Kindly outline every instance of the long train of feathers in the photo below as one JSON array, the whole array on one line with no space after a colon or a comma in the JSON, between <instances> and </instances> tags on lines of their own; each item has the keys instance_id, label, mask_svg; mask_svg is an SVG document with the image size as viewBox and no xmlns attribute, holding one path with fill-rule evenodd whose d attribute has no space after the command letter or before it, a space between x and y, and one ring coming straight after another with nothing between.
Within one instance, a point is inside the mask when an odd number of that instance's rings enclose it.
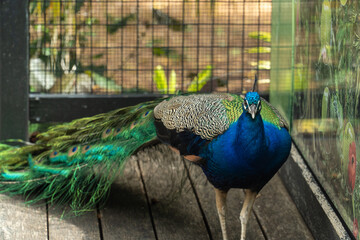
<instances>
[{"instance_id":1,"label":"long train of feathers","mask_svg":"<svg viewBox=\"0 0 360 240\"><path fill-rule=\"evenodd\" d=\"M160 100L150 102L120 109L91 117L75 120L69 123L52 127L46 132L37 135L37 143L20 147L11 146L6 144L0 144L0 193L19 194L29 196L28 203L35 203L43 200L49 203L60 203L69 202L72 209L75 214L94 209L98 204L102 204L108 194L112 183L121 171L127 158L143 145L156 139L156 133L153 121L153 110Z\"/></svg>"}]
</instances>

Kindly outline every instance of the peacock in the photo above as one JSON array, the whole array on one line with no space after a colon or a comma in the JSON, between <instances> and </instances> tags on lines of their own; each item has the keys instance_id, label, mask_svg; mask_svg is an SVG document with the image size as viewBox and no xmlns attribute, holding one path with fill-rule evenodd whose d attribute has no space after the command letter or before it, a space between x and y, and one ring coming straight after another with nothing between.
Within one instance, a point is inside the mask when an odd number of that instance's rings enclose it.
<instances>
[{"instance_id":1,"label":"peacock","mask_svg":"<svg viewBox=\"0 0 360 240\"><path fill-rule=\"evenodd\" d=\"M241 225L241 239L246 240L246 227L256 196L263 187L273 176L287 159L291 146L291 139L286 122L274 107L256 93L255 84L252 91L247 92L245 96L227 93L197 94L184 94L147 102L90 117L78 119L71 122L54 126L36 136L36 143L17 146L4 143L0 144L0 193L31 195L29 202L45 201L49 203L59 203L68 202L75 214L95 208L107 197L112 183L122 170L127 160L140 149L162 142L191 162L199 166L215 190L216 202L223 238L227 240L226 221L226 198L228 190L232 188L244 188L246 195L240 215Z\"/></svg>"}]
</instances>

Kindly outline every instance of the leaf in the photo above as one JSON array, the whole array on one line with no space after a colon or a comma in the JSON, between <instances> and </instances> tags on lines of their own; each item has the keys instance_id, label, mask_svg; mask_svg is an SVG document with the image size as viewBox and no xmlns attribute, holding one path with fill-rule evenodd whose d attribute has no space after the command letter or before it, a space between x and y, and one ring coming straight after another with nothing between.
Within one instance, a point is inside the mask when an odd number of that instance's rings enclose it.
<instances>
[{"instance_id":1,"label":"leaf","mask_svg":"<svg viewBox=\"0 0 360 240\"><path fill-rule=\"evenodd\" d=\"M80 73L88 71L96 72L97 74L104 75L104 74L106 70L106 69L105 65L92 65L84 66L80 64L78 64L77 67L77 73Z\"/></svg>"},{"instance_id":2,"label":"leaf","mask_svg":"<svg viewBox=\"0 0 360 240\"><path fill-rule=\"evenodd\" d=\"M236 56L242 53L242 50L239 48L232 48L231 50L231 54L235 56Z\"/></svg>"},{"instance_id":3,"label":"leaf","mask_svg":"<svg viewBox=\"0 0 360 240\"><path fill-rule=\"evenodd\" d=\"M174 18L165 13L158 9L153 8L153 17L156 22L161 25L167 25L167 27L175 31L182 31L186 29L187 25L182 23L181 21Z\"/></svg>"},{"instance_id":4,"label":"leaf","mask_svg":"<svg viewBox=\"0 0 360 240\"><path fill-rule=\"evenodd\" d=\"M164 40L162 39L153 39L155 40L151 40L146 43L146 47L152 47L158 45L160 45L164 43Z\"/></svg>"},{"instance_id":5,"label":"leaf","mask_svg":"<svg viewBox=\"0 0 360 240\"><path fill-rule=\"evenodd\" d=\"M92 77L96 85L97 85L102 88L104 88L110 91L118 92L122 90L122 87L116 84L116 82L112 79L101 75L95 72L89 71L85 71L86 74Z\"/></svg>"},{"instance_id":6,"label":"leaf","mask_svg":"<svg viewBox=\"0 0 360 240\"><path fill-rule=\"evenodd\" d=\"M212 67L213 66L209 65L197 75L190 84L187 90L189 91L187 92L195 92L200 91L205 84L211 79L212 71Z\"/></svg>"},{"instance_id":7,"label":"leaf","mask_svg":"<svg viewBox=\"0 0 360 240\"><path fill-rule=\"evenodd\" d=\"M174 50L168 47L153 47L153 54L157 56L165 56L171 58L177 59L180 58L180 55Z\"/></svg>"},{"instance_id":8,"label":"leaf","mask_svg":"<svg viewBox=\"0 0 360 240\"><path fill-rule=\"evenodd\" d=\"M76 0L75 7L75 13L79 12L81 8L84 4L85 0Z\"/></svg>"},{"instance_id":9,"label":"leaf","mask_svg":"<svg viewBox=\"0 0 360 240\"><path fill-rule=\"evenodd\" d=\"M41 6L41 11L43 14L50 5L50 0L42 0L40 4L40 1L39 3Z\"/></svg>"},{"instance_id":10,"label":"leaf","mask_svg":"<svg viewBox=\"0 0 360 240\"><path fill-rule=\"evenodd\" d=\"M155 67L153 78L156 84L157 88L159 92L164 94L167 93L167 79L164 71L161 65L159 65Z\"/></svg>"},{"instance_id":11,"label":"leaf","mask_svg":"<svg viewBox=\"0 0 360 240\"><path fill-rule=\"evenodd\" d=\"M51 56L51 49L49 48L42 48L42 54L45 56Z\"/></svg>"},{"instance_id":12,"label":"leaf","mask_svg":"<svg viewBox=\"0 0 360 240\"><path fill-rule=\"evenodd\" d=\"M51 4L51 9L53 13L53 19L59 20L57 19L60 17L61 11L61 7L60 0L55 0L57 1L52 1Z\"/></svg>"},{"instance_id":13,"label":"leaf","mask_svg":"<svg viewBox=\"0 0 360 240\"><path fill-rule=\"evenodd\" d=\"M41 0L35 0L29 3L30 5L29 10L30 8L30 15L31 13L32 15L37 7L38 2L37 4L37 2Z\"/></svg>"},{"instance_id":14,"label":"leaf","mask_svg":"<svg viewBox=\"0 0 360 240\"><path fill-rule=\"evenodd\" d=\"M250 32L248 35L250 38L264 40L262 41L269 42L270 44L271 40L271 33L267 32L259 32L255 31L257 32Z\"/></svg>"},{"instance_id":15,"label":"leaf","mask_svg":"<svg viewBox=\"0 0 360 240\"><path fill-rule=\"evenodd\" d=\"M321 46L330 45L332 27L331 4L329 0L324 0L322 6L321 16L320 23L320 28Z\"/></svg>"},{"instance_id":16,"label":"leaf","mask_svg":"<svg viewBox=\"0 0 360 240\"><path fill-rule=\"evenodd\" d=\"M251 66L255 67L258 66L258 69L263 70L269 70L271 65L270 62L271 61L259 61L259 63L255 62L251 62L251 64L250 62Z\"/></svg>"},{"instance_id":17,"label":"leaf","mask_svg":"<svg viewBox=\"0 0 360 240\"><path fill-rule=\"evenodd\" d=\"M118 30L119 29L124 27L129 23L127 22L136 18L136 14L130 14L122 18L118 18L112 19L112 17L110 16L108 16L111 21L112 22L108 25L107 26L107 32L111 34L113 34L117 32Z\"/></svg>"},{"instance_id":18,"label":"leaf","mask_svg":"<svg viewBox=\"0 0 360 240\"><path fill-rule=\"evenodd\" d=\"M85 24L90 26L91 25L100 23L99 22L99 20L97 18L91 17L89 17L85 19Z\"/></svg>"},{"instance_id":19,"label":"leaf","mask_svg":"<svg viewBox=\"0 0 360 240\"><path fill-rule=\"evenodd\" d=\"M271 52L271 48L269 47L253 47L255 48L250 48L245 51L248 53L269 53Z\"/></svg>"},{"instance_id":20,"label":"leaf","mask_svg":"<svg viewBox=\"0 0 360 240\"><path fill-rule=\"evenodd\" d=\"M170 74L169 81L169 94L175 94L176 92L176 74L175 70L172 70Z\"/></svg>"},{"instance_id":21,"label":"leaf","mask_svg":"<svg viewBox=\"0 0 360 240\"><path fill-rule=\"evenodd\" d=\"M100 54L93 55L92 57L95 59L99 59L103 57L104 55L104 53L100 53Z\"/></svg>"}]
</instances>

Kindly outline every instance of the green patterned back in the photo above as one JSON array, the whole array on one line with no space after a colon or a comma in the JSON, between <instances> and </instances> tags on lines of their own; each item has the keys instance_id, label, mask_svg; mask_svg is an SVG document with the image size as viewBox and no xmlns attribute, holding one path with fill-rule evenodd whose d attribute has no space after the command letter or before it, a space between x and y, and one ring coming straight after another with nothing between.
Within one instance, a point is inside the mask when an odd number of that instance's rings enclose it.
<instances>
[{"instance_id":1,"label":"green patterned back","mask_svg":"<svg viewBox=\"0 0 360 240\"><path fill-rule=\"evenodd\" d=\"M228 100L226 99L222 101L222 102L225 107L227 116L230 122L231 123L232 123L238 120L238 119L241 115L243 111L243 107L242 105L244 101L244 96L240 96L238 95L232 94L232 100Z\"/></svg>"}]
</instances>

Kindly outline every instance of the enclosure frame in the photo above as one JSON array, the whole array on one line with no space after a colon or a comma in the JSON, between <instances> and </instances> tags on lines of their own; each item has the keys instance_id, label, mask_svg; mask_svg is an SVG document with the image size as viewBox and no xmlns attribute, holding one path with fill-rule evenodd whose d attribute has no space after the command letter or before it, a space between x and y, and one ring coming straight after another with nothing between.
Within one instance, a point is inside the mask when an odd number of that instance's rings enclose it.
<instances>
[{"instance_id":1,"label":"enclosure frame","mask_svg":"<svg viewBox=\"0 0 360 240\"><path fill-rule=\"evenodd\" d=\"M0 140L5 139L27 139L28 132L29 100L28 94L29 90L29 41L28 18L28 0L1 0L0 3Z\"/></svg>"}]
</instances>

